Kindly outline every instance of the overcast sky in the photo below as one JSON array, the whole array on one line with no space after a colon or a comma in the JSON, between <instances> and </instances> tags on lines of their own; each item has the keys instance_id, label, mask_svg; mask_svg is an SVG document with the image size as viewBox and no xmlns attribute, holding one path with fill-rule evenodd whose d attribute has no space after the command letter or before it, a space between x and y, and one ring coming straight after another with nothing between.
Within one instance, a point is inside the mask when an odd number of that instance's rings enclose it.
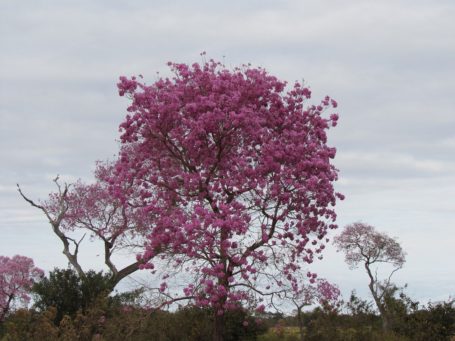
<instances>
[{"instance_id":1,"label":"overcast sky","mask_svg":"<svg viewBox=\"0 0 455 341\"><path fill-rule=\"evenodd\" d=\"M67 265L59 241L52 233L46 219L19 197L15 185L17 181L32 198L44 198L53 189L52 178L59 173L67 182L79 178L90 180L95 160L111 158L117 151L118 126L124 116L128 102L117 95L116 84L119 75L143 74L149 84L157 78L156 73L167 74L166 61L200 62L200 52L233 66L248 62L264 68L285 81L304 80L312 89L315 102L327 94L339 101L340 124L330 132L330 144L338 148L335 164L341 170L337 189L346 195L346 200L338 206L339 226L362 220L397 238L407 253L407 264L395 277L398 284L409 284L408 292L412 298L423 301L446 299L455 293L455 134L455 2L451 0L387 0L213 1L78 1L0 0L0 255L22 254L33 258L38 266L46 270ZM363 295L367 294L367 278L361 269L350 271L342 256L329 247L324 259L312 269L341 286L345 298L353 288ZM101 268L101 262L92 247L82 259L86 267Z\"/></svg>"}]
</instances>

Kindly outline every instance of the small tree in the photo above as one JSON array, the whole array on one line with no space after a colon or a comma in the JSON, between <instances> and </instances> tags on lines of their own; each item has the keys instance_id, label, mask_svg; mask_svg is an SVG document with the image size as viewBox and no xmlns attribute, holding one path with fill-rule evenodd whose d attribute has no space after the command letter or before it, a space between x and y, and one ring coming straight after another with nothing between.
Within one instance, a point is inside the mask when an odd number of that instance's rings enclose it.
<instances>
[{"instance_id":1,"label":"small tree","mask_svg":"<svg viewBox=\"0 0 455 341\"><path fill-rule=\"evenodd\" d=\"M2 322L9 311L10 311L14 304L27 303L30 299L29 293L34 281L40 279L44 274L42 270L34 266L34 263L32 259L24 256L16 255L11 258L3 256L0 256L0 322Z\"/></svg>"},{"instance_id":2,"label":"small tree","mask_svg":"<svg viewBox=\"0 0 455 341\"><path fill-rule=\"evenodd\" d=\"M99 296L105 297L111 290L110 276L102 273L91 270L86 272L83 279L72 269L56 269L50 272L48 277L44 277L40 282L34 284L32 291L34 295L34 306L40 311L45 311L54 306L57 310L54 322L57 326L65 314L73 318L79 310L83 311L93 304Z\"/></svg>"},{"instance_id":3,"label":"small tree","mask_svg":"<svg viewBox=\"0 0 455 341\"><path fill-rule=\"evenodd\" d=\"M391 280L392 275L402 267L405 261L405 254L400 245L395 239L390 237L383 233L377 232L374 227L360 222L357 222L346 226L340 235L334 238L334 243L338 250L345 253L345 262L352 268L356 268L359 264L363 264L369 278L369 288L382 319L383 329L385 331L389 330L391 315L387 306L385 298L394 286ZM390 264L393 268L386 278L382 280L378 279L377 268L374 266L383 263Z\"/></svg>"},{"instance_id":4,"label":"small tree","mask_svg":"<svg viewBox=\"0 0 455 341\"><path fill-rule=\"evenodd\" d=\"M315 279L311 276L311 283L301 286L301 288L296 291L292 290L288 293L289 298L296 308L297 312L297 317L300 333L300 338L302 341L305 339L304 334L304 322L302 314L302 311L304 307L312 305L316 303L323 305L325 307L334 307L339 303L340 291L338 287L324 279ZM309 277L313 274L308 273Z\"/></svg>"}]
</instances>

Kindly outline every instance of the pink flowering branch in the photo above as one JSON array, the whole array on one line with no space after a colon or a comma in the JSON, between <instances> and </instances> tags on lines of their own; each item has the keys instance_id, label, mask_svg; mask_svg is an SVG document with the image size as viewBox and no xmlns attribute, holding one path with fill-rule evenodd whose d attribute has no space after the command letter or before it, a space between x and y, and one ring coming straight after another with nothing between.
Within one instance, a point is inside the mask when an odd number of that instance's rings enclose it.
<instances>
[{"instance_id":1,"label":"pink flowering branch","mask_svg":"<svg viewBox=\"0 0 455 341\"><path fill-rule=\"evenodd\" d=\"M85 278L85 274L78 261L79 246L83 239L82 238L78 241L68 237L65 235L60 226L68 209L67 197L69 186L65 183L63 189L58 181L59 177L58 176L53 180L58 189L58 195L55 196L56 199L54 204L55 212L53 215L45 206L36 203L24 195L18 183L17 185L18 191L24 200L28 202L32 206L41 210L47 218L52 227L54 234L62 241L63 247L63 252L71 264L82 278ZM74 248L71 252L71 243L74 244Z\"/></svg>"},{"instance_id":2,"label":"pink flowering branch","mask_svg":"<svg viewBox=\"0 0 455 341\"><path fill-rule=\"evenodd\" d=\"M110 191L110 186L107 179L113 167L108 163L98 163L95 175L98 182L88 185L79 181L71 185L60 185L58 178L54 179L58 192L50 194L49 199L43 203L38 204L24 195L24 194L18 185L19 192L24 199L34 207L39 208L49 220L55 234L59 237L63 244L63 252L80 276L84 279L85 273L78 261L79 246L84 237L77 241L68 235L75 230L86 231L90 234L91 238L96 238L103 243L104 261L111 273L111 281L112 289L123 279L141 268L146 261L142 258L138 259L119 270L111 258L118 248L134 247L135 244L143 245L143 232L147 227L149 217L144 214L141 207L135 207L135 192L125 183L122 190L129 195L130 202L120 202ZM70 248L72 242L74 248ZM156 253L160 252L157 247Z\"/></svg>"}]
</instances>

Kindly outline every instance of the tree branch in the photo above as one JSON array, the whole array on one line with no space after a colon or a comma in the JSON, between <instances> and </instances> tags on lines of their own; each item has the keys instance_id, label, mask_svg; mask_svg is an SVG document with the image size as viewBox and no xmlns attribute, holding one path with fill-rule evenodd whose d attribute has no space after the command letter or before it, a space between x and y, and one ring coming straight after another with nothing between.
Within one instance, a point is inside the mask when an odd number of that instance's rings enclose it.
<instances>
[{"instance_id":1,"label":"tree branch","mask_svg":"<svg viewBox=\"0 0 455 341\"><path fill-rule=\"evenodd\" d=\"M67 258L78 274L82 278L86 278L85 273L78 262L78 257L79 245L82 241L85 235L77 242L73 239L66 236L61 230L60 225L68 209L67 199L68 185L65 184L63 191L58 181L59 177L58 176L54 179L59 191L59 199L58 197L59 209L55 219L44 206L37 204L23 193L18 183L17 185L18 191L24 200L34 207L40 209L44 213L52 227L53 231L61 241L63 245L63 253ZM71 253L69 241L73 242L75 246L74 252Z\"/></svg>"}]
</instances>

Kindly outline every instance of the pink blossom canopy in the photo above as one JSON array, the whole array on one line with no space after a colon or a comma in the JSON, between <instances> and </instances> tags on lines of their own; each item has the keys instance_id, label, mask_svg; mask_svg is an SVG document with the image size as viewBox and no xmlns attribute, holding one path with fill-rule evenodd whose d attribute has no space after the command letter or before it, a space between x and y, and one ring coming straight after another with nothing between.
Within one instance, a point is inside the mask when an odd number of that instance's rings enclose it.
<instances>
[{"instance_id":1,"label":"pink blossom canopy","mask_svg":"<svg viewBox=\"0 0 455 341\"><path fill-rule=\"evenodd\" d=\"M45 275L41 269L35 267L32 259L24 256L16 255L11 258L3 256L0 256L0 321L2 320L11 308L13 303L19 303L17 302L27 303L30 299L29 292L34 281Z\"/></svg>"},{"instance_id":2,"label":"pink blossom canopy","mask_svg":"<svg viewBox=\"0 0 455 341\"><path fill-rule=\"evenodd\" d=\"M134 183L143 203L144 210L154 217L143 258L150 259L157 248L167 247L181 257L175 262L196 275L197 280L184 290L187 295L196 295L198 304L215 306L222 311L247 298L247 292L259 277L269 272L272 265L278 269L282 275L292 279L292 273L300 268L299 264L312 262L315 254L319 254L324 248L324 238L329 228L334 228L336 198L343 195L334 192L333 182L337 180L337 170L331 163L337 150L327 145L327 130L337 122L338 114L332 114L328 119L322 116L323 110L338 106L335 101L327 97L318 105L306 104L312 92L297 82L287 91L286 84L262 69L245 66L230 70L212 60L202 65L169 64L176 77L161 79L148 86L136 77L121 77L118 86L120 95L132 98L128 116L120 126L122 147L111 183L113 193L127 201L124 191L120 190L122 183Z\"/></svg>"}]
</instances>

